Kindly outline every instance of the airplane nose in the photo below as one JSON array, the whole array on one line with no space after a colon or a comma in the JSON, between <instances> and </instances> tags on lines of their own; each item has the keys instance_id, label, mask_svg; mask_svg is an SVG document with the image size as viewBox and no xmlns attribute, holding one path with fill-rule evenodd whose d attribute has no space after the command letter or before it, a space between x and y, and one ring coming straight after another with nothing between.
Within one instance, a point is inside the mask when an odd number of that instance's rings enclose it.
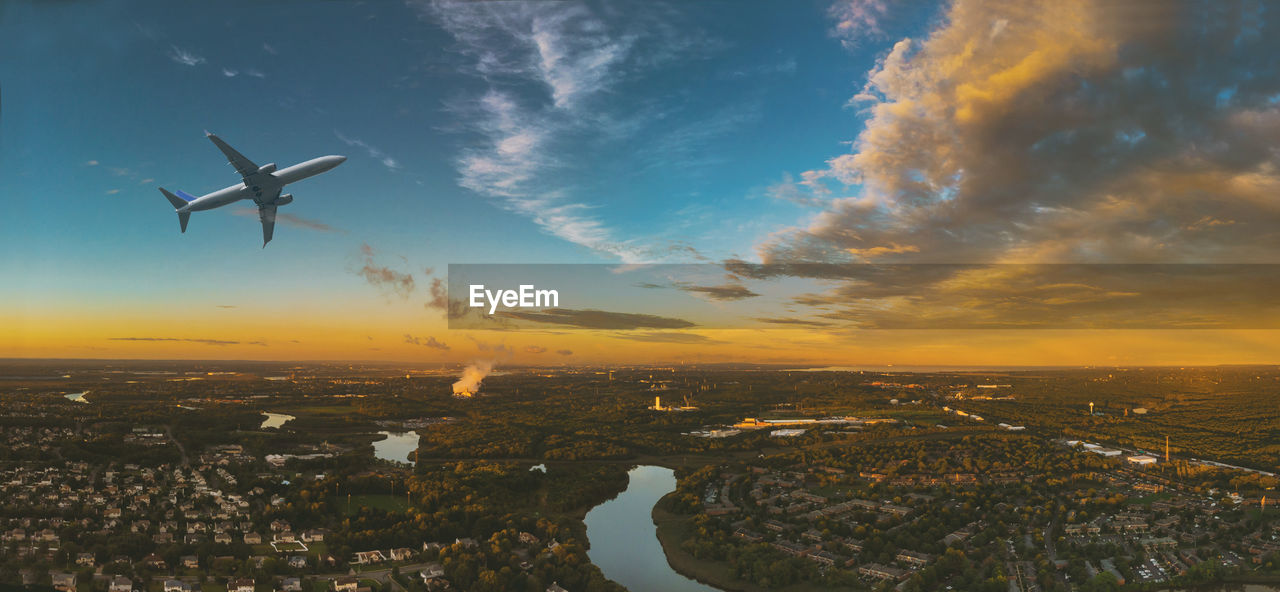
<instances>
[{"instance_id":1,"label":"airplane nose","mask_svg":"<svg viewBox=\"0 0 1280 592\"><path fill-rule=\"evenodd\" d=\"M347 159L347 157L343 156L337 156L336 164L340 164L344 163Z\"/></svg>"}]
</instances>

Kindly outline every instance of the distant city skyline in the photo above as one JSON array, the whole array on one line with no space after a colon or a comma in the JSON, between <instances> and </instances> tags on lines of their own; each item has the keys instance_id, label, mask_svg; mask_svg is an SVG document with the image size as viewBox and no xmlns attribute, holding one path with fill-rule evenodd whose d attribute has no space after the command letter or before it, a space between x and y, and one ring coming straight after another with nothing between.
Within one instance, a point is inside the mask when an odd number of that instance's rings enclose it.
<instances>
[{"instance_id":1,"label":"distant city skyline","mask_svg":"<svg viewBox=\"0 0 1280 592\"><path fill-rule=\"evenodd\" d=\"M1159 3L1122 9L1106 2L890 2L847 0L788 3L409 2L247 3L204 5L16 2L0 7L0 52L19 57L4 64L4 117L0 121L0 357L397 361L430 364L492 359L514 364L741 362L855 365L1108 365L1280 363L1280 340L1272 330L1064 330L858 329L847 321L850 310L872 310L927 319L937 312L913 290L866 295L853 280L790 271L812 290L778 305L773 329L689 327L602 330L450 331L439 296L449 263L1209 263L1280 263L1280 63L1275 11L1268 4ZM194 217L183 235L157 186L198 195L230 185L238 177L203 134L213 131L256 163L292 164L322 153L348 156L342 168L289 187L295 201L281 208L274 240L264 252L256 209L234 205ZM1087 279L1027 285L1023 277L954 275L922 279L921 292L959 293L980 282L990 309L1034 302L1052 316L1059 306L1143 297L1194 298L1155 276L1147 288L1116 292ZM751 279L729 264L721 277L681 287L682 295L707 301L757 298ZM625 298L606 312L631 313Z\"/></svg>"}]
</instances>

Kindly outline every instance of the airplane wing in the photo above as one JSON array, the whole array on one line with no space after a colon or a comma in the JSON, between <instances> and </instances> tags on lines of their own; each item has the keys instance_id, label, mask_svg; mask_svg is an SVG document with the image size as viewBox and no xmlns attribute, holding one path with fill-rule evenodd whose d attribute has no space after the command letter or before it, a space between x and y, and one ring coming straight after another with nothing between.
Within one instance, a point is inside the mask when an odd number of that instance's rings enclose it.
<instances>
[{"instance_id":1,"label":"airplane wing","mask_svg":"<svg viewBox=\"0 0 1280 592\"><path fill-rule=\"evenodd\" d=\"M265 249L266 244L270 242L272 238L276 218L277 206L273 205L260 205L259 210L260 220L262 224L263 236L264 241L263 246Z\"/></svg>"},{"instance_id":2,"label":"airplane wing","mask_svg":"<svg viewBox=\"0 0 1280 592\"><path fill-rule=\"evenodd\" d=\"M259 167L226 143L216 135L206 132L207 136L224 154L227 158L229 162L244 179L258 172Z\"/></svg>"}]
</instances>

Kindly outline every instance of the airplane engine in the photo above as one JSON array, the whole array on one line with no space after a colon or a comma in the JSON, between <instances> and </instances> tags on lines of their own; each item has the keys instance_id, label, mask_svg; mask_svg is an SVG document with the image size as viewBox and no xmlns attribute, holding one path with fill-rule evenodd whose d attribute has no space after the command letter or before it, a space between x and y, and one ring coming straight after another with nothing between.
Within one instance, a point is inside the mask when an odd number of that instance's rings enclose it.
<instances>
[{"instance_id":1,"label":"airplane engine","mask_svg":"<svg viewBox=\"0 0 1280 592\"><path fill-rule=\"evenodd\" d=\"M267 174L275 172L277 169L276 163L269 163L260 167L259 168L258 173L267 173Z\"/></svg>"},{"instance_id":2,"label":"airplane engine","mask_svg":"<svg viewBox=\"0 0 1280 592\"><path fill-rule=\"evenodd\" d=\"M292 194L286 194L278 197L273 203L273 205L278 206L282 206L290 203L294 200Z\"/></svg>"}]
</instances>

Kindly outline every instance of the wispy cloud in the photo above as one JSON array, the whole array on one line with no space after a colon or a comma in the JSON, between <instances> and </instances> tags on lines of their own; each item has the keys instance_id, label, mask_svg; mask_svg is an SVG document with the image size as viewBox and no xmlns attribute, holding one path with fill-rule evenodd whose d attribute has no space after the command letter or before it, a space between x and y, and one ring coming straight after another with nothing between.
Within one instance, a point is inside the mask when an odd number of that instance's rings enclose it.
<instances>
[{"instance_id":1,"label":"wispy cloud","mask_svg":"<svg viewBox=\"0 0 1280 592\"><path fill-rule=\"evenodd\" d=\"M400 164L396 159L388 155L379 149L359 139L348 137L335 129L335 135L342 141L350 146L358 147L366 151L369 156L378 161L390 170L395 171L400 170Z\"/></svg>"},{"instance_id":2,"label":"wispy cloud","mask_svg":"<svg viewBox=\"0 0 1280 592\"><path fill-rule=\"evenodd\" d=\"M787 317L758 317L753 320L772 325L795 326L817 328L824 328L832 326L833 323L824 321Z\"/></svg>"},{"instance_id":3,"label":"wispy cloud","mask_svg":"<svg viewBox=\"0 0 1280 592\"><path fill-rule=\"evenodd\" d=\"M264 42L262 45L263 50L268 53L272 55L278 55L278 50L269 44Z\"/></svg>"},{"instance_id":4,"label":"wispy cloud","mask_svg":"<svg viewBox=\"0 0 1280 592\"><path fill-rule=\"evenodd\" d=\"M458 51L470 60L468 70L487 84L485 92L449 105L466 131L475 132L480 141L462 151L456 160L460 186L495 200L503 207L530 219L542 232L628 262L652 259L650 250L632 240L622 239L593 211L599 206L573 197L571 188L564 180L573 162L559 148L589 125L597 133L603 128L626 129L608 109L608 97L619 81L670 56L673 47L688 47L682 36L669 33L660 40L650 39L645 52L639 47L663 27L643 27L640 15L625 19L606 19L586 5L538 2L517 4L432 2L411 2L424 16L442 25L458 42Z\"/></svg>"},{"instance_id":5,"label":"wispy cloud","mask_svg":"<svg viewBox=\"0 0 1280 592\"><path fill-rule=\"evenodd\" d=\"M655 332L621 333L615 333L611 337L643 342L689 344L713 344L726 343L699 334L668 331L659 331Z\"/></svg>"},{"instance_id":6,"label":"wispy cloud","mask_svg":"<svg viewBox=\"0 0 1280 592\"><path fill-rule=\"evenodd\" d=\"M729 79L745 79L760 76L779 74L785 74L790 75L796 72L798 64L794 57L790 57L780 61L769 63L760 64L747 68L740 68L721 74L717 77Z\"/></svg>"},{"instance_id":7,"label":"wispy cloud","mask_svg":"<svg viewBox=\"0 0 1280 592\"><path fill-rule=\"evenodd\" d=\"M884 37L882 22L889 13L889 2L885 0L838 0L830 6L828 13L835 23L832 30L832 35L839 39L844 46L852 48L867 38Z\"/></svg>"},{"instance_id":8,"label":"wispy cloud","mask_svg":"<svg viewBox=\"0 0 1280 592\"><path fill-rule=\"evenodd\" d=\"M660 133L652 144L636 150L634 158L641 168L669 171L677 169L694 170L703 169L726 162L727 158L711 148L714 141L723 139L733 132L741 129L747 124L757 121L762 117L763 105L760 100L748 99L729 104L698 120L671 127Z\"/></svg>"},{"instance_id":9,"label":"wispy cloud","mask_svg":"<svg viewBox=\"0 0 1280 592\"><path fill-rule=\"evenodd\" d=\"M412 274L395 271L389 267L380 265L375 262L375 250L367 244L361 244L361 253L362 265L354 272L362 277L371 285L388 295L394 294L406 299L414 291L415 283Z\"/></svg>"},{"instance_id":10,"label":"wispy cloud","mask_svg":"<svg viewBox=\"0 0 1280 592\"><path fill-rule=\"evenodd\" d=\"M184 49L180 48L175 45L171 45L171 51L169 54L170 59L175 62L187 66L195 66L206 62L205 58Z\"/></svg>"},{"instance_id":11,"label":"wispy cloud","mask_svg":"<svg viewBox=\"0 0 1280 592\"><path fill-rule=\"evenodd\" d=\"M229 78L234 77L238 75L237 71L229 68L223 67L221 71L224 76Z\"/></svg>"},{"instance_id":12,"label":"wispy cloud","mask_svg":"<svg viewBox=\"0 0 1280 592\"><path fill-rule=\"evenodd\" d=\"M404 334L404 342L409 344L425 346L425 347L447 351L451 350L451 347L444 343L439 341L433 336L422 338L408 334Z\"/></svg>"},{"instance_id":13,"label":"wispy cloud","mask_svg":"<svg viewBox=\"0 0 1280 592\"><path fill-rule=\"evenodd\" d=\"M508 356L514 353L513 348L503 343L493 344L478 339L468 334L467 338L474 343L478 351L485 352L491 352L498 355Z\"/></svg>"},{"instance_id":14,"label":"wispy cloud","mask_svg":"<svg viewBox=\"0 0 1280 592\"><path fill-rule=\"evenodd\" d=\"M710 286L686 284L679 284L675 287L689 293L700 295L711 300L720 301L735 301L760 296L741 284L731 283Z\"/></svg>"},{"instance_id":15,"label":"wispy cloud","mask_svg":"<svg viewBox=\"0 0 1280 592\"><path fill-rule=\"evenodd\" d=\"M694 327L694 323L681 319L648 314L614 312L610 311L562 309L557 308L538 311L499 311L496 316L539 323L569 326L591 329L627 330L650 328L659 329L673 329Z\"/></svg>"},{"instance_id":16,"label":"wispy cloud","mask_svg":"<svg viewBox=\"0 0 1280 592\"><path fill-rule=\"evenodd\" d=\"M427 308L449 311L450 307L446 281L440 278L432 278L429 288L430 298L426 304Z\"/></svg>"},{"instance_id":17,"label":"wispy cloud","mask_svg":"<svg viewBox=\"0 0 1280 592\"><path fill-rule=\"evenodd\" d=\"M147 337L112 337L107 340L114 341L139 342L178 342L217 346L240 345L247 345L266 346L265 341L247 341L216 339L196 338Z\"/></svg>"}]
</instances>

